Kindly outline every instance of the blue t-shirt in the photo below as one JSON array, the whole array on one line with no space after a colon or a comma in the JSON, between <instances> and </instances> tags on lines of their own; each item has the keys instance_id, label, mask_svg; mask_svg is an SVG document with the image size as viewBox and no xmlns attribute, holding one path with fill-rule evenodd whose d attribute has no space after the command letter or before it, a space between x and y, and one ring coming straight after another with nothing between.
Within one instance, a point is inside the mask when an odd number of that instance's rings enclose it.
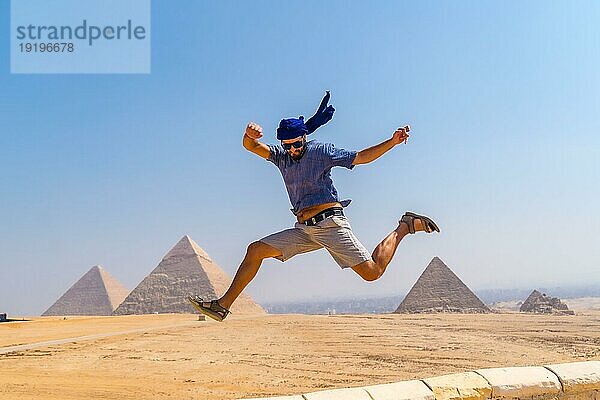
<instances>
[{"instance_id":1,"label":"blue t-shirt","mask_svg":"<svg viewBox=\"0 0 600 400\"><path fill-rule=\"evenodd\" d=\"M295 160L279 145L269 145L270 153L268 160L274 163L280 170L293 208L291 209L294 214L307 207L326 203L339 202L338 195L330 175L331 168L337 166L345 167L351 170L354 166L352 164L358 152L336 148L332 143L322 143L311 140L306 143L306 150L301 160ZM340 202L345 207L352 201L348 199Z\"/></svg>"}]
</instances>

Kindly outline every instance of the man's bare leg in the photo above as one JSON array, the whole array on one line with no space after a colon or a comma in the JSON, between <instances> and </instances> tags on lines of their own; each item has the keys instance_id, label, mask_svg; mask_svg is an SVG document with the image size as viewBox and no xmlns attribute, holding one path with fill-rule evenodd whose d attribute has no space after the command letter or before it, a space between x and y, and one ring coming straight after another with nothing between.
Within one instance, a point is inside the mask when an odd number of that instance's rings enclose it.
<instances>
[{"instance_id":1,"label":"man's bare leg","mask_svg":"<svg viewBox=\"0 0 600 400\"><path fill-rule=\"evenodd\" d=\"M255 241L249 245L245 256L237 271L235 276L229 288L223 296L218 301L222 307L229 309L233 303L255 276L263 260L267 258L281 256L281 252L268 244L259 241Z\"/></svg>"},{"instance_id":2,"label":"man's bare leg","mask_svg":"<svg viewBox=\"0 0 600 400\"><path fill-rule=\"evenodd\" d=\"M404 222L400 222L397 228L384 238L382 242L378 244L372 254L372 260L365 261L351 268L364 279L368 281L373 281L382 276L386 268L391 261L400 242L409 232L408 225ZM415 219L414 223L415 231L423 231L424 227L421 220Z\"/></svg>"}]
</instances>

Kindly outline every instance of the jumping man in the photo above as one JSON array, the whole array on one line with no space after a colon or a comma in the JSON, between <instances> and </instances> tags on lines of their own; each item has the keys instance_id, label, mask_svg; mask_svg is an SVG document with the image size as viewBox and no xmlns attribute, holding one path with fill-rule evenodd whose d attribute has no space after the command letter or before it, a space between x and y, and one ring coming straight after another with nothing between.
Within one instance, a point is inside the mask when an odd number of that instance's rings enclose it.
<instances>
[{"instance_id":1,"label":"jumping man","mask_svg":"<svg viewBox=\"0 0 600 400\"><path fill-rule=\"evenodd\" d=\"M339 166L351 169L356 165L370 163L397 145L406 142L409 136L410 126L396 129L391 138L381 143L358 152L337 148L332 144L306 140L306 136L330 120L335 110L328 102L331 95L327 92L314 116L305 122L303 117L282 120L277 130L277 139L281 141L281 145L267 145L259 141L262 136L262 126L252 122L247 125L243 138L243 146L249 151L275 164L281 172L297 221L293 228L274 233L250 244L243 260L229 288L220 299L205 301L196 295L187 298L198 311L218 321L222 321L229 313L230 306L255 276L263 260L272 257L283 262L296 255L324 248L328 251L341 268L350 268L367 281L374 281L383 275L403 237L421 231L429 233L440 230L434 221L423 215L406 212L398 222L398 226L379 243L371 255L355 236L343 210L351 200L340 200L330 175L331 168Z\"/></svg>"}]
</instances>

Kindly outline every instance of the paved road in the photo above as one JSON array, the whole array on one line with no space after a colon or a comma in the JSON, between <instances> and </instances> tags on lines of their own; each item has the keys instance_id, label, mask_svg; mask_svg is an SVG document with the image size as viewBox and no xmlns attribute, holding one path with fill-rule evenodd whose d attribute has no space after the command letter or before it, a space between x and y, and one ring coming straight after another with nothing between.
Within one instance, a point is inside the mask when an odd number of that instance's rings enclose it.
<instances>
[{"instance_id":1,"label":"paved road","mask_svg":"<svg viewBox=\"0 0 600 400\"><path fill-rule=\"evenodd\" d=\"M21 345L10 346L4 347L0 347L0 354L5 354L15 352L28 350L45 347L70 343L75 343L85 341L101 339L114 336L136 333L184 327L193 326L197 326L199 321L194 321L178 324L167 325L161 327L141 328L125 331L113 332L91 335L68 338L32 343Z\"/></svg>"}]
</instances>

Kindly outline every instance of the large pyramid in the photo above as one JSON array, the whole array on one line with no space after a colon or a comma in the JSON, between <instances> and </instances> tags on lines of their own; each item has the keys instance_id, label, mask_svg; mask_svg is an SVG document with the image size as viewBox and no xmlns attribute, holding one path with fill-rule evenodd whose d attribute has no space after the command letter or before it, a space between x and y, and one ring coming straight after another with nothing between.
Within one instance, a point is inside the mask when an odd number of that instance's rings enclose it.
<instances>
[{"instance_id":1,"label":"large pyramid","mask_svg":"<svg viewBox=\"0 0 600 400\"><path fill-rule=\"evenodd\" d=\"M398 313L423 313L444 312L467 313L487 313L491 311L438 257L434 257L395 312Z\"/></svg>"},{"instance_id":2,"label":"large pyramid","mask_svg":"<svg viewBox=\"0 0 600 400\"><path fill-rule=\"evenodd\" d=\"M111 315L115 309L125 298L130 291L120 283L105 270L100 266L94 266L72 286L49 308L42 314L43 316L60 315Z\"/></svg>"},{"instance_id":3,"label":"large pyramid","mask_svg":"<svg viewBox=\"0 0 600 400\"><path fill-rule=\"evenodd\" d=\"M159 264L129 295L115 311L114 315L164 313L196 313L194 309L188 302L186 298L188 294L196 294L208 300L216 299L226 291L231 281L230 277L215 263L211 260L207 253L196 244L187 234L167 253ZM246 294L242 293L233 305L231 310L233 314L264 314L265 310Z\"/></svg>"}]
</instances>

